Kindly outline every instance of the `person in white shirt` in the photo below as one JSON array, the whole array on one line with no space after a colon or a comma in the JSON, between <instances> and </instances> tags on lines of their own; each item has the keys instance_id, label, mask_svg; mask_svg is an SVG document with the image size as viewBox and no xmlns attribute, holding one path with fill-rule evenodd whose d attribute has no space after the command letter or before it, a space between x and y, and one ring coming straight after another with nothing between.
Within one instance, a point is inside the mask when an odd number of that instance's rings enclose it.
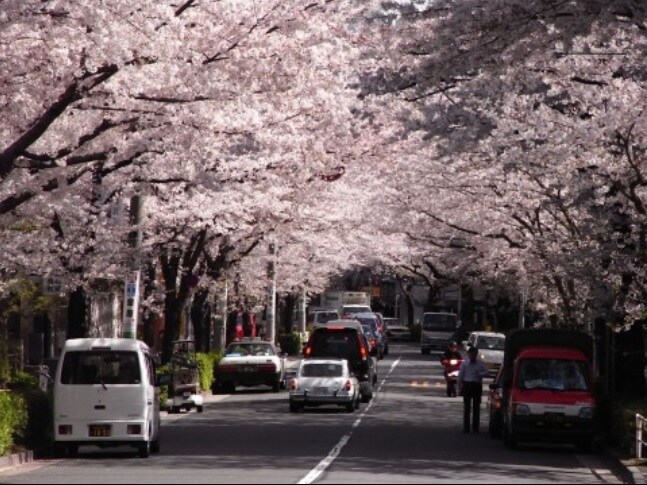
<instances>
[{"instance_id":1,"label":"person in white shirt","mask_svg":"<svg viewBox=\"0 0 647 485\"><path fill-rule=\"evenodd\" d=\"M472 415L471 431L475 433L479 433L480 417L480 410L482 395L482 383L483 379L487 374L487 370L483 362L478 359L478 349L475 347L470 347L468 351L468 359L464 360L459 371L458 381L459 391L463 395L464 409L464 433L470 433L470 415Z\"/></svg>"}]
</instances>

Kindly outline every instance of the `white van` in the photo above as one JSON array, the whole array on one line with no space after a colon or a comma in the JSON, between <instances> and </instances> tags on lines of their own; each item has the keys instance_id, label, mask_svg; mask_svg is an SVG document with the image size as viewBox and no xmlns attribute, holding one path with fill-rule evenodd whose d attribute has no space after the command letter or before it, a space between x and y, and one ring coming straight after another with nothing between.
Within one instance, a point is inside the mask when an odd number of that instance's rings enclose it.
<instances>
[{"instance_id":1,"label":"white van","mask_svg":"<svg viewBox=\"0 0 647 485\"><path fill-rule=\"evenodd\" d=\"M57 369L54 385L54 438L59 452L74 456L81 445L96 445L102 447L126 445L136 447L143 459L159 451L160 416L159 393L156 383L154 363L148 347L145 343L132 339L75 339L66 341Z\"/></svg>"}]
</instances>

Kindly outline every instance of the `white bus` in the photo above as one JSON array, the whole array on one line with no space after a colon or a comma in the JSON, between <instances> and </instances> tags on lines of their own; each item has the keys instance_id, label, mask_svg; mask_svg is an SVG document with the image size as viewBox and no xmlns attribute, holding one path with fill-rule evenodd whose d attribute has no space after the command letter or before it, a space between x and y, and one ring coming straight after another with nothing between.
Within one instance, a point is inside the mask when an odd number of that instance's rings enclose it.
<instances>
[{"instance_id":1,"label":"white bus","mask_svg":"<svg viewBox=\"0 0 647 485\"><path fill-rule=\"evenodd\" d=\"M58 452L72 456L77 453L79 446L92 445L103 447L128 445L137 448L140 457L145 458L152 452L159 453L160 414L159 391L156 385L155 366L148 347L145 343L132 339L74 339L66 341L57 369L54 385L54 437Z\"/></svg>"}]
</instances>

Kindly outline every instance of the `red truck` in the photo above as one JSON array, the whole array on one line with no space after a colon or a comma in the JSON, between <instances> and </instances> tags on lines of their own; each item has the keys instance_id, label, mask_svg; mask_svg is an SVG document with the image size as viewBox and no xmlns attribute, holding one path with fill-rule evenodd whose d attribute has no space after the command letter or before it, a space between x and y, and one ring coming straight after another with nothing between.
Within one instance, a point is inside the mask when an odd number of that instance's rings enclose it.
<instances>
[{"instance_id":1,"label":"red truck","mask_svg":"<svg viewBox=\"0 0 647 485\"><path fill-rule=\"evenodd\" d=\"M503 434L505 445L514 449L519 441L536 442L543 441L572 443L586 451L593 449L596 432L595 419L596 401L594 393L593 358L593 339L585 333L574 331L550 329L533 329L514 332L506 340L503 368L498 390L502 396Z\"/></svg>"}]
</instances>

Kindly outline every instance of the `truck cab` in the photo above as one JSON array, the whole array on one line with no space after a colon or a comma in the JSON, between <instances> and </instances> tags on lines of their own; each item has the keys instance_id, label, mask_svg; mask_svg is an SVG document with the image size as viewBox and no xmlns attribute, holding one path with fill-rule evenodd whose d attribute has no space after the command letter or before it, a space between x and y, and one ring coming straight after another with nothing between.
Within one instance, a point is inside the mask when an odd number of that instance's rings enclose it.
<instances>
[{"instance_id":1,"label":"truck cab","mask_svg":"<svg viewBox=\"0 0 647 485\"><path fill-rule=\"evenodd\" d=\"M504 371L507 375L502 379L502 389L504 413L503 433L506 446L514 448L519 441L541 441L573 443L584 449L591 449L595 435L594 421L596 401L593 390L592 351L592 341L588 335L570 331L548 330L525 330L511 334L506 345Z\"/></svg>"}]
</instances>

